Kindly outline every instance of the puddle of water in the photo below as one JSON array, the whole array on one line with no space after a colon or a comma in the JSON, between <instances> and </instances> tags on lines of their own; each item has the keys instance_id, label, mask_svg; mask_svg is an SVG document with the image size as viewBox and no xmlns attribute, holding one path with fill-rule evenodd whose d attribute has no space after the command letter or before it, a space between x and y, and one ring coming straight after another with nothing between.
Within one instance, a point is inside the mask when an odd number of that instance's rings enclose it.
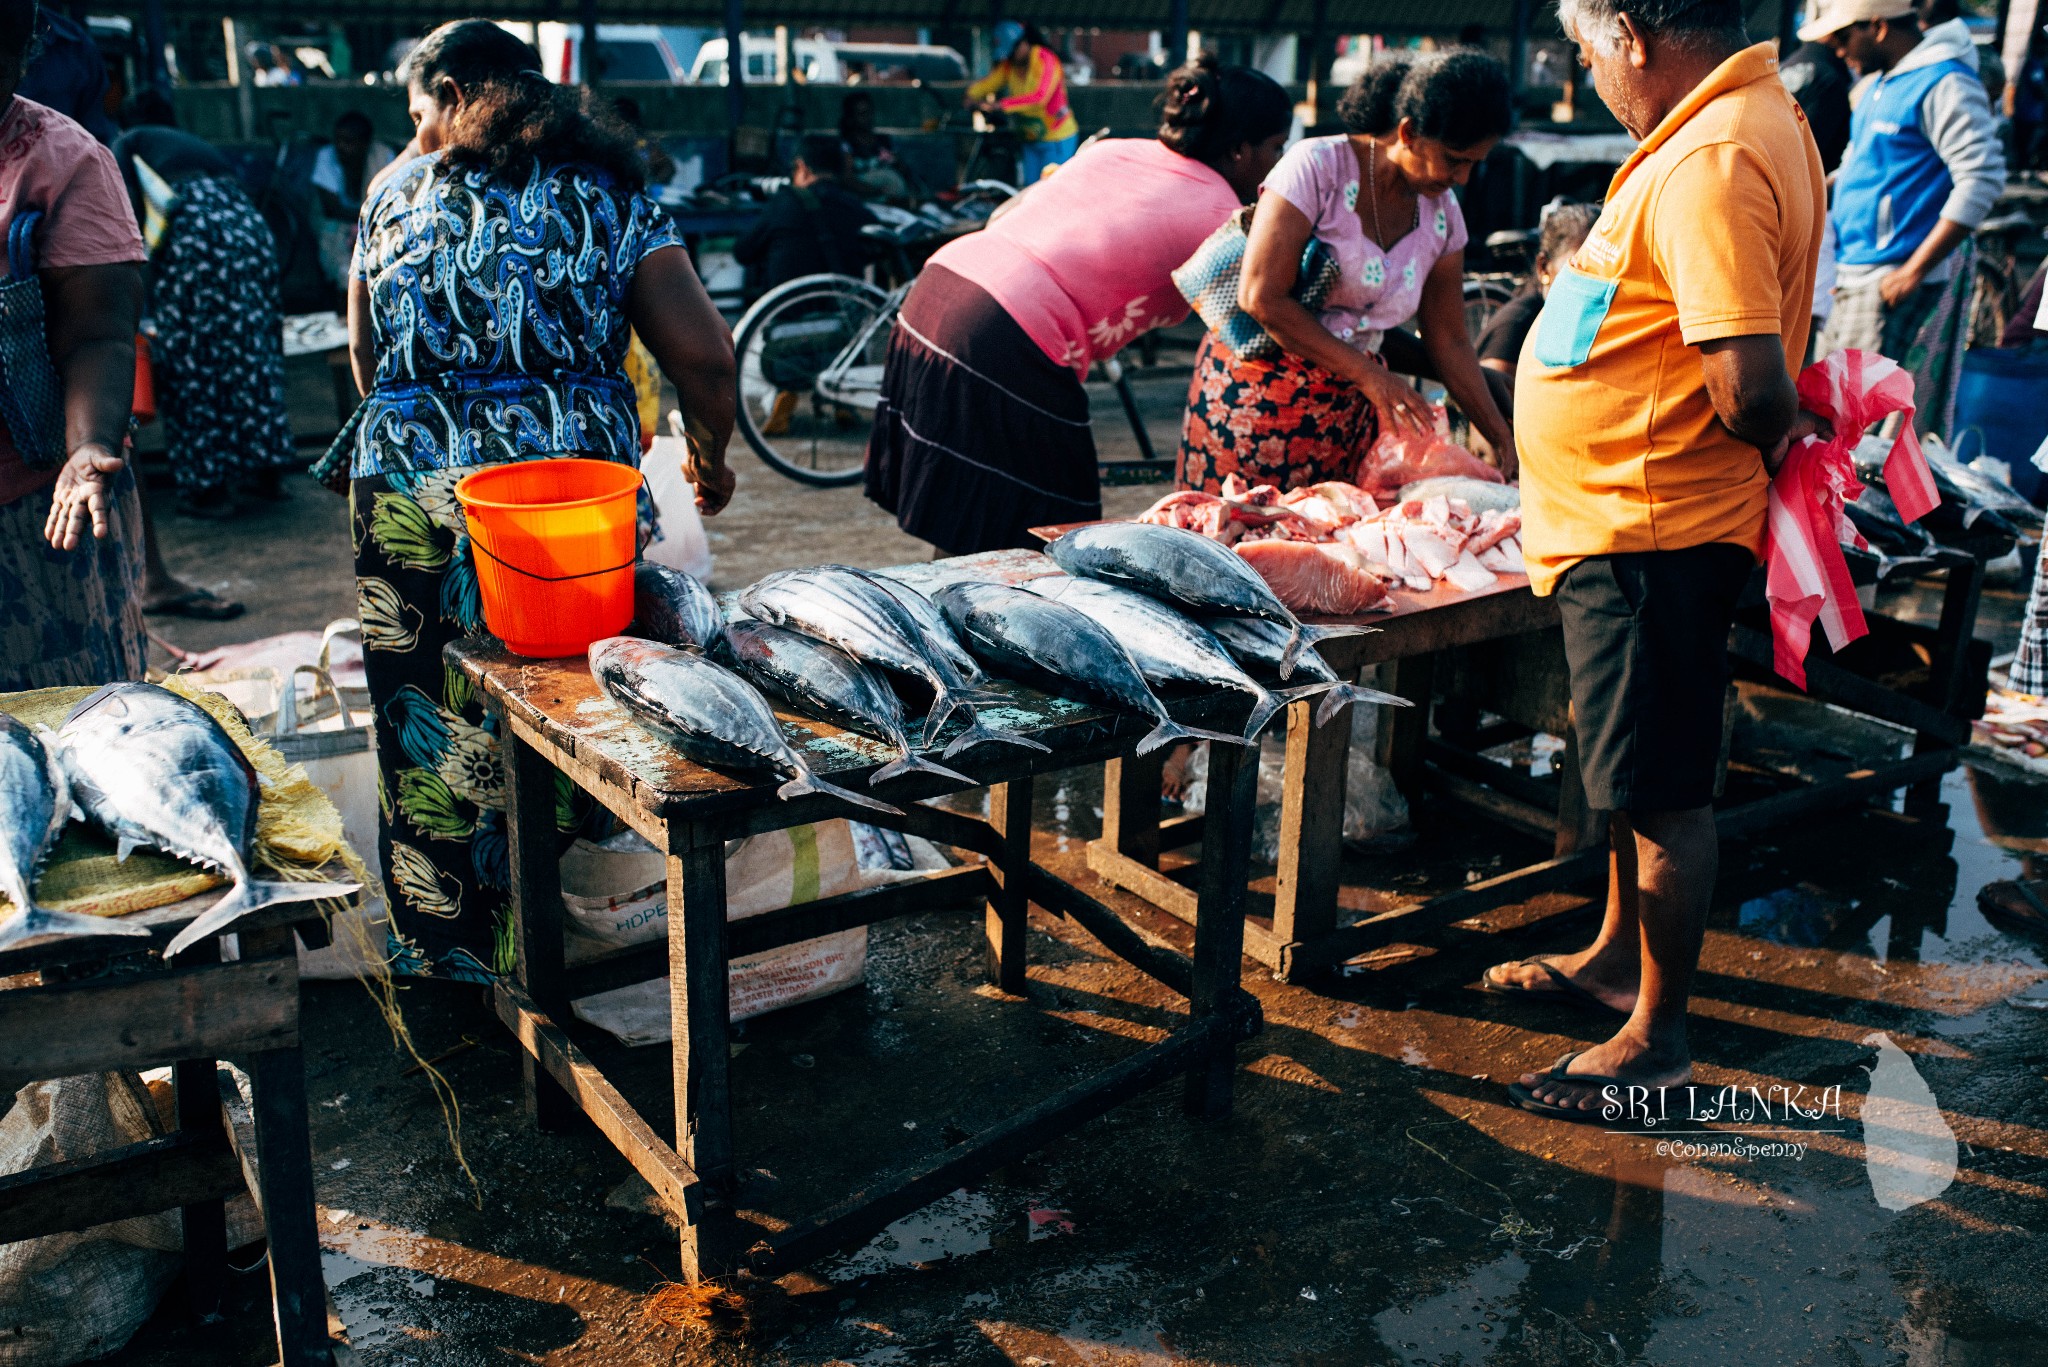
<instances>
[{"instance_id":1,"label":"puddle of water","mask_svg":"<svg viewBox=\"0 0 2048 1367\"><path fill-rule=\"evenodd\" d=\"M897 1221L855 1252L819 1264L818 1273L835 1282L850 1281L900 1268L913 1267L976 1254L1001 1245L1034 1241L1073 1231L1074 1226L1068 1212L1051 1206L1043 1197L1020 1198L1006 1191L995 1195L962 1188Z\"/></svg>"}]
</instances>

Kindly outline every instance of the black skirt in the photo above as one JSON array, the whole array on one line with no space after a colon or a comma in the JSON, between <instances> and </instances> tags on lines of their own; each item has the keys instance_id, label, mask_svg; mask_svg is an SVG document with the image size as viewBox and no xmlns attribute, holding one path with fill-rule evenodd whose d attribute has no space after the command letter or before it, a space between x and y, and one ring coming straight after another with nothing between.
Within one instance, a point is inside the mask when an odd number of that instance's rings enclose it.
<instances>
[{"instance_id":1,"label":"black skirt","mask_svg":"<svg viewBox=\"0 0 2048 1367\"><path fill-rule=\"evenodd\" d=\"M1033 526L1099 519L1101 511L1097 462L1085 389L1073 371L1051 360L997 301L978 286L940 266L923 270L904 303L889 351L866 463L866 494L896 516L900 528L950 554L1041 545L1027 530Z\"/></svg>"}]
</instances>

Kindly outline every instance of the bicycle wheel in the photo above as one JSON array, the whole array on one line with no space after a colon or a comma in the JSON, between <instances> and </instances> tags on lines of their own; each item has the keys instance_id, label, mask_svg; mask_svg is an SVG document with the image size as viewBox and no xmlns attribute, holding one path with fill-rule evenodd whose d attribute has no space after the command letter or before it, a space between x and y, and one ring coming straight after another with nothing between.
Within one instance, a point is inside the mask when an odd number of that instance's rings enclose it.
<instances>
[{"instance_id":1,"label":"bicycle wheel","mask_svg":"<svg viewBox=\"0 0 2048 1367\"><path fill-rule=\"evenodd\" d=\"M738 369L738 425L747 443L766 464L791 479L821 487L845 486L860 481L890 333L890 295L854 277L825 274L794 279L764 294L741 319L733 336Z\"/></svg>"},{"instance_id":2,"label":"bicycle wheel","mask_svg":"<svg viewBox=\"0 0 2048 1367\"><path fill-rule=\"evenodd\" d=\"M1514 290L1503 281L1485 278L1466 278L1463 283L1463 302L1468 336L1476 341L1485 324L1498 309L1514 297Z\"/></svg>"}]
</instances>

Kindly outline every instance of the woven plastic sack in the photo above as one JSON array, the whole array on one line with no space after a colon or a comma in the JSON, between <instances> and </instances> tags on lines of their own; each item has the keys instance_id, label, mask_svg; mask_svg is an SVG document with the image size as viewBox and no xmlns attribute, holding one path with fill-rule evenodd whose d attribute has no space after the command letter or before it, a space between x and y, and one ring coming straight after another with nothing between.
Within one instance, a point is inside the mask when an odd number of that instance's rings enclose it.
<instances>
[{"instance_id":1,"label":"woven plastic sack","mask_svg":"<svg viewBox=\"0 0 2048 1367\"><path fill-rule=\"evenodd\" d=\"M32 243L34 231L42 216L38 211L19 214L10 224L7 243L8 279L0 284L0 418L18 454L30 469L55 469L64 459L64 423L60 382L48 352L43 295L35 271Z\"/></svg>"},{"instance_id":2,"label":"woven plastic sack","mask_svg":"<svg viewBox=\"0 0 2048 1367\"><path fill-rule=\"evenodd\" d=\"M1170 278L1207 327L1241 360L1267 359L1279 353L1279 345L1250 314L1238 307L1239 285L1253 209L1246 206L1228 218ZM1340 270L1334 253L1321 240L1311 237L1305 246L1292 296L1314 313L1337 283Z\"/></svg>"}]
</instances>

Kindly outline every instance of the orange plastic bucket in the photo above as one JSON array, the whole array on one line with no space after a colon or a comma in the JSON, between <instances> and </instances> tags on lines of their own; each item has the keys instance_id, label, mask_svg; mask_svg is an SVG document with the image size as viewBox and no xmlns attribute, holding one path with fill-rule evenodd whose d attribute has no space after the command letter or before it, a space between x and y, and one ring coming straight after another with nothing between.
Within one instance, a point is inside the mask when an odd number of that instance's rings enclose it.
<instances>
[{"instance_id":1,"label":"orange plastic bucket","mask_svg":"<svg viewBox=\"0 0 2048 1367\"><path fill-rule=\"evenodd\" d=\"M592 642L622 632L633 615L633 569L636 553L636 498L643 476L630 466L590 459L559 458L484 467L460 480L454 491L465 511L486 625L512 652L529 657L548 658L581 653Z\"/></svg>"}]
</instances>

